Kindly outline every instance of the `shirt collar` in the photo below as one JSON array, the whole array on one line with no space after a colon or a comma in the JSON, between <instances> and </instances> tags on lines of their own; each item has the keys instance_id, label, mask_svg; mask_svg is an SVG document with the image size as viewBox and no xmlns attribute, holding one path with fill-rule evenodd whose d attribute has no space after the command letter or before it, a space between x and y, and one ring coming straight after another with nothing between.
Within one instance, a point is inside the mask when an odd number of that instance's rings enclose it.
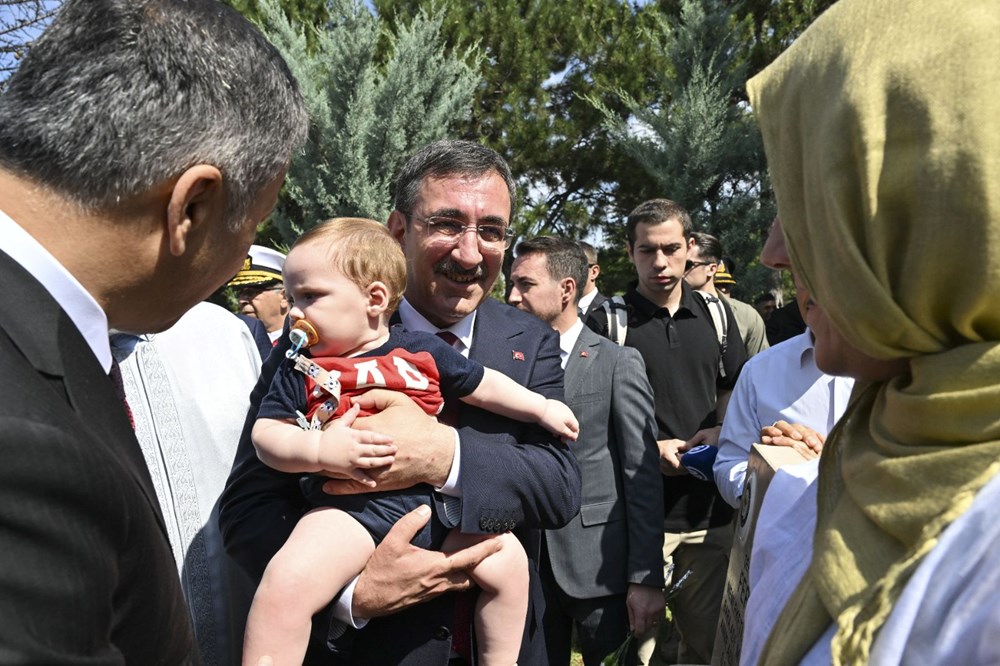
<instances>
[{"instance_id":1,"label":"shirt collar","mask_svg":"<svg viewBox=\"0 0 1000 666\"><path fill-rule=\"evenodd\" d=\"M108 334L107 316L95 299L58 260L26 231L6 214L0 211L0 248L34 277L49 293L71 319L106 372L110 371L112 359Z\"/></svg>"},{"instance_id":2,"label":"shirt collar","mask_svg":"<svg viewBox=\"0 0 1000 666\"><path fill-rule=\"evenodd\" d=\"M641 313L650 318L662 312L663 313L669 315L667 308L656 305L638 292L638 281L634 281L629 284L628 291L633 304ZM681 286L682 292L678 308L674 314L674 318L683 311L694 314L696 306L692 300L694 297L694 291L682 280Z\"/></svg>"},{"instance_id":3,"label":"shirt collar","mask_svg":"<svg viewBox=\"0 0 1000 666\"><path fill-rule=\"evenodd\" d=\"M590 306L590 305L599 293L597 289L594 289L590 294L584 295L580 298L577 304L577 308L580 310L584 310Z\"/></svg>"},{"instance_id":4,"label":"shirt collar","mask_svg":"<svg viewBox=\"0 0 1000 666\"><path fill-rule=\"evenodd\" d=\"M795 338L800 347L799 358L800 369L815 366L814 351L814 344L812 335L810 330L807 327L804 332Z\"/></svg>"},{"instance_id":5,"label":"shirt collar","mask_svg":"<svg viewBox=\"0 0 1000 666\"><path fill-rule=\"evenodd\" d=\"M577 318L574 324L565 332L560 335L560 349L561 365L564 370L569 356L575 346L584 326L583 321Z\"/></svg>"},{"instance_id":6,"label":"shirt collar","mask_svg":"<svg viewBox=\"0 0 1000 666\"><path fill-rule=\"evenodd\" d=\"M404 297L399 308L400 321L407 330L423 332L434 334L443 330L449 331L455 335L461 344L460 351L467 357L471 348L477 310L471 313L451 326L443 329L432 324L410 304Z\"/></svg>"}]
</instances>

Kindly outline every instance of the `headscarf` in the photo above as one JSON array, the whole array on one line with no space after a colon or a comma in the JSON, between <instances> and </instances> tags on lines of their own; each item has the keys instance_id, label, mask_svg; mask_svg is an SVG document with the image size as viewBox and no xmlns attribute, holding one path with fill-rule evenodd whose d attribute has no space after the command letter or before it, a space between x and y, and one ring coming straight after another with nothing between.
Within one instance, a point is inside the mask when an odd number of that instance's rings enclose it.
<instances>
[{"instance_id":1,"label":"headscarf","mask_svg":"<svg viewBox=\"0 0 1000 666\"><path fill-rule=\"evenodd\" d=\"M832 646L834 663L866 663L873 639L909 577L945 527L968 508L979 489L1000 471L1000 78L1000 4L995 0L970 0L957 5L936 0L840 0L767 69L748 83L751 102L759 120L789 254L797 273L845 340L875 359L910 358L910 373L856 388L852 406L828 439L820 465L817 529L810 568L780 616L760 661L767 664L798 663L833 621L838 625Z\"/></svg>"}]
</instances>

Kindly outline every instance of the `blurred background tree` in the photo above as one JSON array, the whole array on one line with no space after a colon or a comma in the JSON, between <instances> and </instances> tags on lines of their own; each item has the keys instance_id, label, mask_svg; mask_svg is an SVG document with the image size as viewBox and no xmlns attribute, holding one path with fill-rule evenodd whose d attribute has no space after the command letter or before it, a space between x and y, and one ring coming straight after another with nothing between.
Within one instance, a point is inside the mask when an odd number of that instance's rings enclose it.
<instances>
[{"instance_id":1,"label":"blurred background tree","mask_svg":"<svg viewBox=\"0 0 1000 666\"><path fill-rule=\"evenodd\" d=\"M287 246L308 227L335 216L362 216L384 221L392 209L391 181L404 160L419 146L448 134L450 125L468 116L472 93L478 82L478 57L472 48L449 52L444 49L440 16L421 9L412 18L389 27L360 0L332 0L325 5L326 18L315 15L318 23L293 23L277 0L258 0L253 18L285 57L298 80L311 115L310 137L304 150L293 158L278 206L265 235L274 245Z\"/></svg>"},{"instance_id":2,"label":"blurred background tree","mask_svg":"<svg viewBox=\"0 0 1000 666\"><path fill-rule=\"evenodd\" d=\"M659 3L647 40L671 66L656 70L653 99L639 100L623 89L614 90L615 95L631 112L625 120L616 109L608 108L606 98L593 95L587 98L602 112L619 148L639 163L656 182L661 195L673 199L690 210L696 229L718 236L723 245L728 270L738 279L733 295L748 301L766 291L781 293L791 290L788 278L759 264L759 252L775 214L760 136L745 93L745 81L765 67L834 0L752 0L741 2L721 0L673 0ZM608 272L612 290L620 290L633 273L627 260L612 256ZM612 248L625 246L624 230L621 224L607 235Z\"/></svg>"},{"instance_id":3,"label":"blurred background tree","mask_svg":"<svg viewBox=\"0 0 1000 666\"><path fill-rule=\"evenodd\" d=\"M2 90L4 82L17 67L20 60L26 53L33 41L53 16L61 3L55 0L0 0L0 90Z\"/></svg>"},{"instance_id":4,"label":"blurred background tree","mask_svg":"<svg viewBox=\"0 0 1000 666\"><path fill-rule=\"evenodd\" d=\"M647 17L631 4L617 0L488 0L472 3L462 0L373 0L377 10L392 25L426 6L440 7L444 15L444 32L449 50L477 46L484 56L480 64L481 82L476 90L469 118L457 127L457 134L493 147L508 160L520 186L521 200L514 226L518 238L546 232L578 238L602 238L605 227L620 217L619 210L654 192L654 181L636 162L615 146L601 114L584 96L603 89L621 88L642 102L650 98L651 73L666 65L649 45L640 41L646 33L639 29ZM623 102L610 96L607 108L625 118L630 113Z\"/></svg>"},{"instance_id":5,"label":"blurred background tree","mask_svg":"<svg viewBox=\"0 0 1000 666\"><path fill-rule=\"evenodd\" d=\"M774 216L762 147L752 114L742 96L747 67L738 37L746 32L731 13L720 6L709 12L702 0L681 0L675 20L659 15L649 29L649 40L671 66L655 72L656 92L651 102L640 102L621 89L615 95L630 109L629 119L623 120L598 97L589 98L601 111L617 145L653 178L663 195L683 205L691 214L696 229L719 237L724 247L728 269L737 277L736 293L748 298L772 286L766 283L771 271L755 270L762 237ZM620 245L626 242L621 225L611 235Z\"/></svg>"}]
</instances>

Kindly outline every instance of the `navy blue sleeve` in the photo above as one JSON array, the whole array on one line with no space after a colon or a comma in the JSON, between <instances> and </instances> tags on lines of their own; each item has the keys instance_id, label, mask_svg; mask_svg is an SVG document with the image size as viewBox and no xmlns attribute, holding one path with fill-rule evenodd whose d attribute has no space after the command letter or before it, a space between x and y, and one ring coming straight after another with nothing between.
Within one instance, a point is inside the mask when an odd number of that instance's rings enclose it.
<instances>
[{"instance_id":1,"label":"navy blue sleeve","mask_svg":"<svg viewBox=\"0 0 1000 666\"><path fill-rule=\"evenodd\" d=\"M278 344L263 365L260 379L251 394L251 403L229 479L220 499L220 511L219 522L227 553L234 558L255 581L259 581L268 562L286 541L299 518L311 507L307 506L299 485L301 475L275 471L260 461L252 444L251 433L261 403L270 386L278 367L285 362L284 353L290 347L287 335L283 335Z\"/></svg>"},{"instance_id":2,"label":"navy blue sleeve","mask_svg":"<svg viewBox=\"0 0 1000 666\"><path fill-rule=\"evenodd\" d=\"M261 402L257 417L280 420L296 419L296 411L305 412L305 378L301 373L294 370L294 361L283 359L275 374L266 394Z\"/></svg>"},{"instance_id":3,"label":"navy blue sleeve","mask_svg":"<svg viewBox=\"0 0 1000 666\"><path fill-rule=\"evenodd\" d=\"M410 352L426 351L431 354L437 367L440 378L441 393L445 399L462 398L472 393L481 383L485 371L483 365L466 357L435 335L429 333L405 331L406 340L405 347Z\"/></svg>"}]
</instances>

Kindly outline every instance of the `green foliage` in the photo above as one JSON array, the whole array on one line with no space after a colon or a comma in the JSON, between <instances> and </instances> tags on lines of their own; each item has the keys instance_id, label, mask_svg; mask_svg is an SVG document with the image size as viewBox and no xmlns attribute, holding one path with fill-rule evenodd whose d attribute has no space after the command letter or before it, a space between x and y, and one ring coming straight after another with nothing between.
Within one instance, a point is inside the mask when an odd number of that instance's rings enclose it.
<instances>
[{"instance_id":1,"label":"green foliage","mask_svg":"<svg viewBox=\"0 0 1000 666\"><path fill-rule=\"evenodd\" d=\"M304 31L310 50L314 48L316 36L324 27L329 17L326 0L280 0L279 5L286 18L293 24L308 27ZM265 11L262 7L262 0L222 0L227 4L231 6L259 26L265 22Z\"/></svg>"},{"instance_id":2,"label":"green foliage","mask_svg":"<svg viewBox=\"0 0 1000 666\"><path fill-rule=\"evenodd\" d=\"M648 39L674 67L656 72L656 95L651 104L636 99L621 89L617 96L631 112L626 121L594 96L589 99L603 113L607 127L623 151L640 164L657 183L661 195L679 202L691 213L696 229L718 235L724 246L728 267L738 280L737 293L747 299L771 287L771 272L758 265L757 256L774 211L759 132L742 94L747 76L746 42L747 24L726 8L725 3L711 0L680 0L674 16L659 14L649 29ZM612 273L608 278L618 289L629 276ZM616 267L629 268L620 261Z\"/></svg>"},{"instance_id":3,"label":"green foliage","mask_svg":"<svg viewBox=\"0 0 1000 666\"><path fill-rule=\"evenodd\" d=\"M555 233L578 237L589 236L619 210L620 200L634 204L653 184L643 170L611 144L600 113L580 96L615 85L629 91L636 99L646 100L647 72L666 65L640 39L640 16L630 4L616 0L483 0L473 3L463 0L376 0L377 11L392 24L422 7L440 6L445 16L444 28L448 45L454 49L477 45L484 55L481 65L482 84L477 88L470 118L460 127L464 136L484 142L506 157L521 187L522 201L514 227L519 237L541 233ZM626 107L609 94L608 106L626 115Z\"/></svg>"},{"instance_id":4,"label":"green foliage","mask_svg":"<svg viewBox=\"0 0 1000 666\"><path fill-rule=\"evenodd\" d=\"M736 4L737 16L745 31L743 38L746 59L750 76L754 75L769 64L824 11L834 4L837 0L742 0Z\"/></svg>"},{"instance_id":5,"label":"green foliage","mask_svg":"<svg viewBox=\"0 0 1000 666\"><path fill-rule=\"evenodd\" d=\"M304 29L290 22L275 0L259 0L261 28L284 55L299 82L311 114L310 138L304 151L293 159L274 221L275 234L283 243L291 243L301 232L320 221L334 216L359 216L385 220L392 208L390 184L401 163L419 146L446 135L450 124L468 114L469 100L478 81L475 74L476 54L469 49L451 54L444 53L441 31L442 18L420 10L410 22L398 24L390 33L360 0L332 0L328 4L329 23L315 34L315 45L310 47ZM388 44L383 56L379 54L380 37Z\"/></svg>"}]
</instances>

